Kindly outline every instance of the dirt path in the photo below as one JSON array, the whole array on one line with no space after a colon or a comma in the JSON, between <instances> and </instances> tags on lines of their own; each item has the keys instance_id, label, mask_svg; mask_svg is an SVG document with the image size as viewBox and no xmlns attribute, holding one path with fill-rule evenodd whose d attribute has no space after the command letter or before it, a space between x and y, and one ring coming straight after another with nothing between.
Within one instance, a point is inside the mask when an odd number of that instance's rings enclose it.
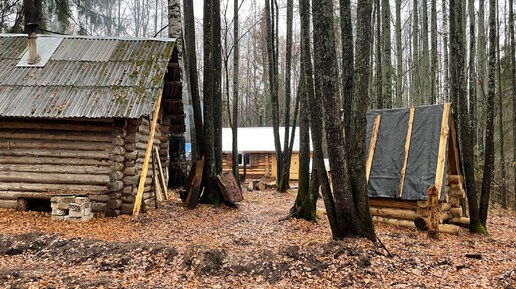
<instances>
[{"instance_id":1,"label":"dirt path","mask_svg":"<svg viewBox=\"0 0 516 289\"><path fill-rule=\"evenodd\" d=\"M499 211L493 213L489 225L491 237L475 236L466 232L461 236L442 235L442 241L430 241L422 232L376 224L377 234L395 257L389 259L384 250L363 239L351 239L340 242L332 241L324 210L319 203L317 224L299 220L279 221L288 211L295 197L295 192L281 194L271 191L245 192L245 200L236 208L224 206L217 208L202 206L192 211L184 211L178 198L164 205L160 210L148 213L136 224L127 216L111 219L99 216L84 224L51 221L48 213L30 212L23 213L6 210L0 212L0 288L198 288L265 288L269 287L288 288L323 288L362 287L381 288L448 287L503 288L509 285L516 286L516 266L516 217L502 217ZM465 254L481 254L480 259L468 258Z\"/></svg>"}]
</instances>

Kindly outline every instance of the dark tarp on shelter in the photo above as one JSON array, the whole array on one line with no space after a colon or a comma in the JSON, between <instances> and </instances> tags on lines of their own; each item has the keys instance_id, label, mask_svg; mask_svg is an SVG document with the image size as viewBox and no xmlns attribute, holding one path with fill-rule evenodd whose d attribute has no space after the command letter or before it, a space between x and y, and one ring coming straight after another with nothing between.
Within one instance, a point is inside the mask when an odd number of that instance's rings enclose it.
<instances>
[{"instance_id":1,"label":"dark tarp on shelter","mask_svg":"<svg viewBox=\"0 0 516 289\"><path fill-rule=\"evenodd\" d=\"M366 147L368 150L376 116L381 115L374 155L369 178L368 189L370 197L398 198L401 179L401 172L405 156L405 145L410 113L409 107L403 109L373 110L368 112L367 117ZM416 107L414 111L414 116L402 195L401 200L427 200L427 189L435 183L436 171L438 158L439 146L444 105L436 105ZM441 200L444 200L444 196L446 181L446 173L443 173L443 178ZM448 155L448 143L446 149L445 172Z\"/></svg>"}]
</instances>

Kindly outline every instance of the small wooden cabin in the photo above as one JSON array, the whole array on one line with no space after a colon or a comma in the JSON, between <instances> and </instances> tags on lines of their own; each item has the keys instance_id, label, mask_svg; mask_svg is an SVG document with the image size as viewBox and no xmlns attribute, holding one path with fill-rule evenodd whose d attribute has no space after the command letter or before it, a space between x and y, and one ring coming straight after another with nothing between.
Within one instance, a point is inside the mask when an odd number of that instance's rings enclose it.
<instances>
[{"instance_id":1,"label":"small wooden cabin","mask_svg":"<svg viewBox=\"0 0 516 289\"><path fill-rule=\"evenodd\" d=\"M88 194L94 211L105 211L108 216L132 213L137 188L150 130L149 121L161 93L160 111L154 143L158 149L162 167L168 169L169 141L171 135L181 135L184 131L184 119L178 57L174 39L141 39L110 37L38 36L36 43L40 61L34 64L27 64L27 35L0 35L0 207L16 208L18 200L38 202L49 199L51 194L62 193ZM149 169L143 197L145 204L154 203L154 188L151 181L152 169Z\"/></svg>"},{"instance_id":2,"label":"small wooden cabin","mask_svg":"<svg viewBox=\"0 0 516 289\"><path fill-rule=\"evenodd\" d=\"M467 226L470 220L465 215L464 200L466 196L464 192L453 110L450 103L443 104L402 109L374 110L367 113L367 140L366 171L372 216L374 220L403 226L414 227L414 220L418 218L424 219L428 216L427 203L427 190L435 184L439 193L440 222ZM443 231L455 232L457 227L442 224L439 229Z\"/></svg>"},{"instance_id":3,"label":"small wooden cabin","mask_svg":"<svg viewBox=\"0 0 516 289\"><path fill-rule=\"evenodd\" d=\"M246 127L244 128L238 128L238 137L239 165L240 175L244 175L244 170L243 166L245 161L246 167L246 178L251 179L259 179L265 175L272 178L277 178L276 159L273 130L273 127ZM232 171L232 132L231 128L223 128L222 135L223 163L223 171ZM290 175L290 180L298 180L299 150L299 128L294 128L296 129L291 160ZM282 146L284 141L284 127L280 127L280 138Z\"/></svg>"}]
</instances>

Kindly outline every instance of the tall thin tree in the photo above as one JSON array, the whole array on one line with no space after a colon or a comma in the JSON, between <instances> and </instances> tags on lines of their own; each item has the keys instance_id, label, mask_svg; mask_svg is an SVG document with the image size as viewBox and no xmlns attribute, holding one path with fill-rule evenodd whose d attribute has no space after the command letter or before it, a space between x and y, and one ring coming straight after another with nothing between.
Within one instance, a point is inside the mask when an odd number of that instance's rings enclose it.
<instances>
[{"instance_id":1,"label":"tall thin tree","mask_svg":"<svg viewBox=\"0 0 516 289\"><path fill-rule=\"evenodd\" d=\"M382 27L383 49L383 84L384 86L383 91L384 97L383 95L384 107L387 108L392 108L392 76L391 43L390 18L391 14L389 0L382 0Z\"/></svg>"},{"instance_id":2,"label":"tall thin tree","mask_svg":"<svg viewBox=\"0 0 516 289\"><path fill-rule=\"evenodd\" d=\"M512 116L513 124L512 128L513 136L513 164L516 164L516 144L516 125L516 45L515 36L514 21L513 0L509 0L509 29L510 47L511 69L511 83L512 105ZM516 209L516 165L513 165L513 172L514 184L513 188L514 196L514 201L513 208Z\"/></svg>"},{"instance_id":3,"label":"tall thin tree","mask_svg":"<svg viewBox=\"0 0 516 289\"><path fill-rule=\"evenodd\" d=\"M397 67L396 78L396 107L402 106L403 96L403 65L402 61L403 57L402 36L401 17L401 0L396 0L395 4L396 14L395 30L396 38L396 53L397 59L396 63Z\"/></svg>"},{"instance_id":4,"label":"tall thin tree","mask_svg":"<svg viewBox=\"0 0 516 289\"><path fill-rule=\"evenodd\" d=\"M486 132L484 152L484 164L483 171L482 188L480 200L480 223L486 228L489 203L490 193L492 182L494 163L494 101L496 89L495 77L496 71L496 37L497 33L496 28L496 18L497 0L489 0L489 59L488 76L489 80L488 85L488 91L486 107Z\"/></svg>"},{"instance_id":5,"label":"tall thin tree","mask_svg":"<svg viewBox=\"0 0 516 289\"><path fill-rule=\"evenodd\" d=\"M240 184L238 156L238 118L239 96L239 59L240 55L239 32L239 0L234 0L233 6L234 4L233 23L234 27L233 36L233 102L233 108L232 116L233 114L232 133L232 168L233 174L238 183ZM242 159L242 163L243 163L245 167L245 159Z\"/></svg>"}]
</instances>

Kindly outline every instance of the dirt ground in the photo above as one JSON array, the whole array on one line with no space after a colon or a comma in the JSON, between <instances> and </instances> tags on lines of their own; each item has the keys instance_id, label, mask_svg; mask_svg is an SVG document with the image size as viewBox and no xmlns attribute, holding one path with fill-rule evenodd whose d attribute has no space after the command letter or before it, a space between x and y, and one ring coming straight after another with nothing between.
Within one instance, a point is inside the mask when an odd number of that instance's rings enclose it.
<instances>
[{"instance_id":1,"label":"dirt ground","mask_svg":"<svg viewBox=\"0 0 516 289\"><path fill-rule=\"evenodd\" d=\"M178 197L161 205L160 210L148 212L137 222L131 221L129 215L113 219L99 215L85 223L70 223L50 220L50 213L0 210L0 287L5 288L344 288L513 288L516 284L516 218L514 213L500 210L492 210L488 226L491 236L470 235L465 229L461 236L442 235L439 241L429 240L423 232L379 224L375 225L377 234L394 257L389 258L384 249L364 239L350 239L338 242L331 241L331 234L321 200L318 205L317 224L295 219L279 221L288 211L295 197L295 191L282 194L272 191L244 192L245 200L236 207L223 206L216 208L201 206L194 210L184 210Z\"/></svg>"}]
</instances>

